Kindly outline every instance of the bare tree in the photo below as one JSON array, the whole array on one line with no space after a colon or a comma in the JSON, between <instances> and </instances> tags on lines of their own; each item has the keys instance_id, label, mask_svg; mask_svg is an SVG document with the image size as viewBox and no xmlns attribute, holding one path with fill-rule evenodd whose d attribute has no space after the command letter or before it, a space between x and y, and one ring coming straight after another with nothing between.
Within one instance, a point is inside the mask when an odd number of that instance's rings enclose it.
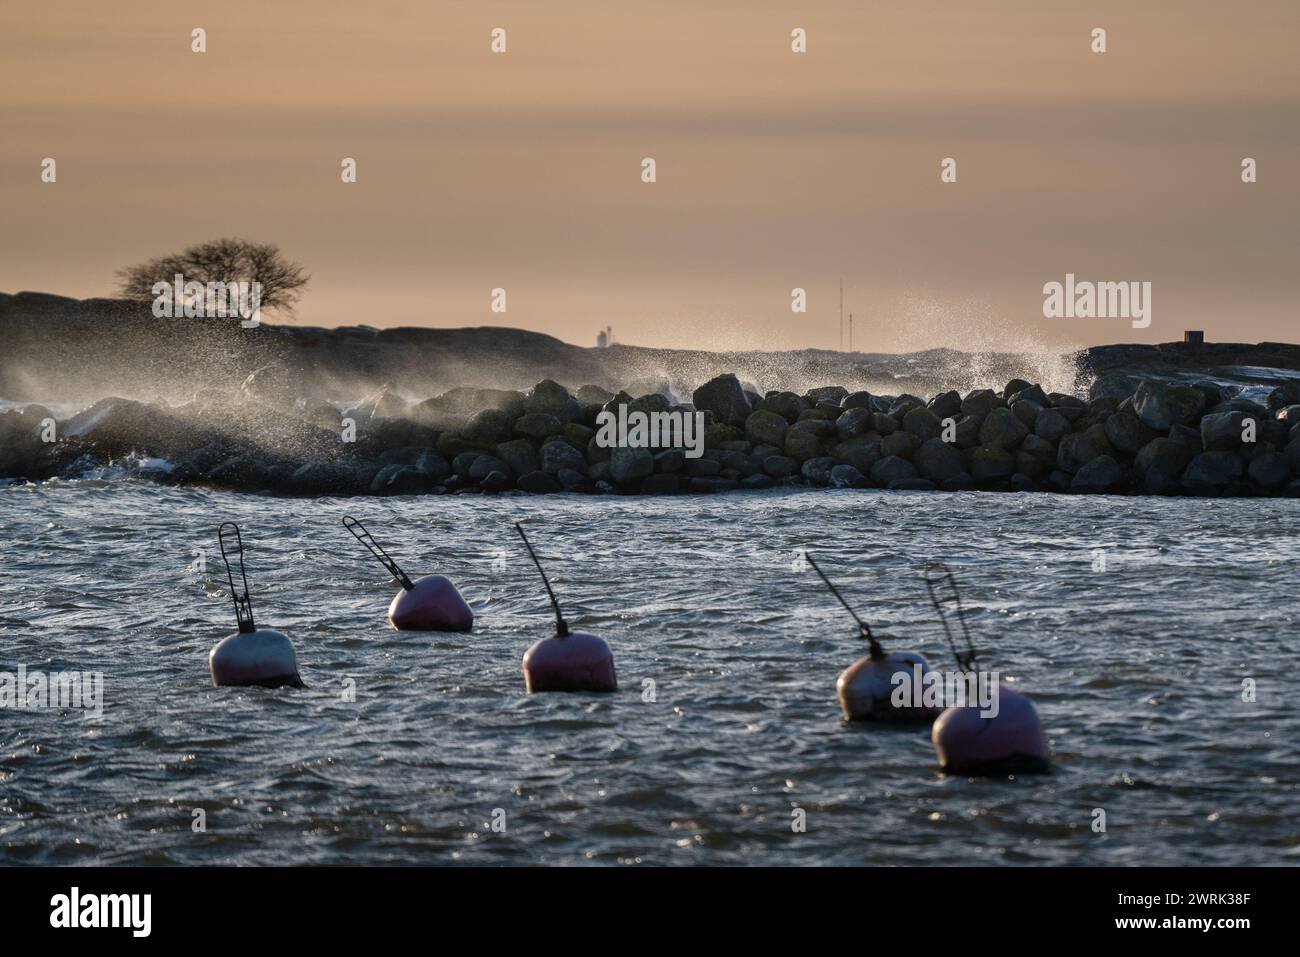
<instances>
[{"instance_id":1,"label":"bare tree","mask_svg":"<svg viewBox=\"0 0 1300 957\"><path fill-rule=\"evenodd\" d=\"M260 307L292 317L299 298L310 277L302 265L285 259L276 245L256 243L236 238L222 238L190 246L181 253L160 257L118 270L119 291L126 299L151 300L156 298L154 288L157 283L172 284L176 275L182 275L185 282L228 284L243 282L260 284Z\"/></svg>"}]
</instances>

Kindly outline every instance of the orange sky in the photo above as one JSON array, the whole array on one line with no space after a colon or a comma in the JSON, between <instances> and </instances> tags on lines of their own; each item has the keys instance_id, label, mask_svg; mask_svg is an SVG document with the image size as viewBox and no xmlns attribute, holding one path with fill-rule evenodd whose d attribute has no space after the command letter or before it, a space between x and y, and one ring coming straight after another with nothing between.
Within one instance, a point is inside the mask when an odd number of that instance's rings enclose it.
<instances>
[{"instance_id":1,"label":"orange sky","mask_svg":"<svg viewBox=\"0 0 1300 957\"><path fill-rule=\"evenodd\" d=\"M572 2L47 2L0 7L0 291L43 290L81 297L110 294L116 267L223 234L273 241L314 273L296 321L309 324L514 325L588 345L607 323L625 343L692 348L790 348L837 346L837 281L843 275L858 348L889 351L937 346L1017 348L1180 338L1183 328L1205 328L1210 339L1300 339L1292 291L1300 216L1300 4L1292 2L1051 2L1047 0L869 2ZM1119 319L1043 319L1041 286L1070 272L1082 279L1151 281L1154 322L1142 331ZM790 288L808 288L809 314L790 313ZM1258 159L1260 182L1240 183L1241 157ZM340 182L341 157L358 159L359 183ZM489 32L506 28L510 52L490 54ZM1108 53L1089 52L1092 27L1108 29ZM508 313L489 312L489 291L507 288ZM957 158L958 183L940 183L939 161ZM808 30L808 54L790 52L791 28ZM641 157L657 159L658 183L640 182ZM190 53L190 30L207 29L208 53ZM58 183L40 183L40 161L57 159Z\"/></svg>"}]
</instances>

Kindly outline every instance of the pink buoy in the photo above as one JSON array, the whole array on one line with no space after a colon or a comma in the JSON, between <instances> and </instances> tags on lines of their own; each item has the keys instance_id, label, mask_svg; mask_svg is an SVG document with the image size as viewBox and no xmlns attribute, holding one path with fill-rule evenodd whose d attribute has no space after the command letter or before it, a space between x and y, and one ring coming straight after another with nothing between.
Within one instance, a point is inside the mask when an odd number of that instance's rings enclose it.
<instances>
[{"instance_id":1,"label":"pink buoy","mask_svg":"<svg viewBox=\"0 0 1300 957\"><path fill-rule=\"evenodd\" d=\"M303 687L291 641L282 633L273 629L257 628L252 631L232 634L214 646L209 655L210 672L214 686L256 686L276 688L285 686L299 688Z\"/></svg>"},{"instance_id":2,"label":"pink buoy","mask_svg":"<svg viewBox=\"0 0 1300 957\"><path fill-rule=\"evenodd\" d=\"M931 737L942 771L964 774L1045 773L1051 770L1049 747L1035 708L1028 697L1002 683L998 683L996 701L988 700L983 705L963 703L943 710L932 727ZM955 578L943 563L932 563L926 567L925 578L932 602L961 671L978 679L979 673L975 671L976 653L966 620ZM959 651L949 619L949 611L957 619L965 640L966 652ZM990 687L996 680L996 672L988 673Z\"/></svg>"},{"instance_id":3,"label":"pink buoy","mask_svg":"<svg viewBox=\"0 0 1300 957\"><path fill-rule=\"evenodd\" d=\"M304 687L290 638L277 630L257 627L254 620L243 558L242 538L237 524L226 522L218 530L220 551L226 568L239 629L237 633L227 636L211 649L209 656L209 672L214 686ZM234 545L241 574L242 591L235 584L226 545L226 527L233 529Z\"/></svg>"},{"instance_id":4,"label":"pink buoy","mask_svg":"<svg viewBox=\"0 0 1300 957\"><path fill-rule=\"evenodd\" d=\"M520 524L514 524L541 576L556 616L556 635L536 641L524 654L522 665L528 693L549 692L617 692L617 682L611 649L604 640L591 634L570 632L545 573Z\"/></svg>"},{"instance_id":5,"label":"pink buoy","mask_svg":"<svg viewBox=\"0 0 1300 957\"><path fill-rule=\"evenodd\" d=\"M1047 773L1051 768L1048 743L1035 708L1029 698L1003 684L999 684L997 715L983 716L978 705L951 707L944 710L933 725L931 738L942 770L949 773L966 774Z\"/></svg>"},{"instance_id":6,"label":"pink buoy","mask_svg":"<svg viewBox=\"0 0 1300 957\"><path fill-rule=\"evenodd\" d=\"M613 692L618 689L612 654L606 642L597 636L584 633L569 633L542 639L533 644L526 652L523 659L523 670L528 692Z\"/></svg>"},{"instance_id":7,"label":"pink buoy","mask_svg":"<svg viewBox=\"0 0 1300 957\"><path fill-rule=\"evenodd\" d=\"M802 555L838 600L858 624L861 638L868 642L869 654L858 660L839 675L836 686L837 694L845 721L873 721L906 724L932 722L939 710L923 705L921 678L930 670L926 659L916 652L885 652L867 625L856 613L806 550Z\"/></svg>"},{"instance_id":8,"label":"pink buoy","mask_svg":"<svg viewBox=\"0 0 1300 957\"><path fill-rule=\"evenodd\" d=\"M344 516L342 522L352 535L363 544L402 586L402 590L393 598L388 611L388 621L397 630L452 632L467 632L472 629L474 617L471 609L453 583L446 576L436 575L425 576L413 582L360 522L351 516Z\"/></svg>"},{"instance_id":9,"label":"pink buoy","mask_svg":"<svg viewBox=\"0 0 1300 957\"><path fill-rule=\"evenodd\" d=\"M467 632L472 629L474 617L471 609L453 583L446 576L430 575L416 580L410 589L404 588L393 598L388 611L388 620L396 630Z\"/></svg>"},{"instance_id":10,"label":"pink buoy","mask_svg":"<svg viewBox=\"0 0 1300 957\"><path fill-rule=\"evenodd\" d=\"M916 670L919 665L921 677L931 671L925 657L916 652L887 652L879 656L869 655L860 659L840 674L837 683L837 693L845 720L853 721L877 721L907 723L926 723L934 720L940 709L923 706L923 689Z\"/></svg>"}]
</instances>

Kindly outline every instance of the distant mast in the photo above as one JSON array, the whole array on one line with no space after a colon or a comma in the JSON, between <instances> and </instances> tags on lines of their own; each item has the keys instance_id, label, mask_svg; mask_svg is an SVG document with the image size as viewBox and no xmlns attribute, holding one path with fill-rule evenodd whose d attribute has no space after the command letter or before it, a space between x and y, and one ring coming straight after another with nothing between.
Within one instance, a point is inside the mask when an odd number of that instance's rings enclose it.
<instances>
[{"instance_id":1,"label":"distant mast","mask_svg":"<svg viewBox=\"0 0 1300 957\"><path fill-rule=\"evenodd\" d=\"M843 280L840 276L839 285L839 349L843 352L844 344L844 331L843 308Z\"/></svg>"},{"instance_id":2,"label":"distant mast","mask_svg":"<svg viewBox=\"0 0 1300 957\"><path fill-rule=\"evenodd\" d=\"M853 318L851 310L849 314L848 329L849 353L853 353Z\"/></svg>"}]
</instances>

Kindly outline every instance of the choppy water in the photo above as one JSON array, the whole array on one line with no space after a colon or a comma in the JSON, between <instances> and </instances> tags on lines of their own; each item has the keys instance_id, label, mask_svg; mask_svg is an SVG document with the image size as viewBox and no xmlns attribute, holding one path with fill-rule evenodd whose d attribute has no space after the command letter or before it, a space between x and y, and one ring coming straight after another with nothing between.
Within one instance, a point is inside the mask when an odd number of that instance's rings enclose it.
<instances>
[{"instance_id":1,"label":"choppy water","mask_svg":"<svg viewBox=\"0 0 1300 957\"><path fill-rule=\"evenodd\" d=\"M1252 864L1297 862L1297 715L1290 680L1296 659L1299 502L811 491L675 499L463 497L307 501L93 481L0 489L0 669L103 670L107 706L98 720L74 711L0 711L0 861L47 863L342 863L949 864L953 863ZM893 731L842 724L833 692L836 674L864 652L851 624L809 573L791 568L797 549L812 549L894 646L948 661L919 573L926 560L946 560L956 570L985 657L1033 695L1058 758L1054 775L996 780L940 776L926 731ZM258 620L294 638L307 690L212 689L205 655L234 624L215 555L215 527L226 518L242 524ZM604 635L613 648L623 689L615 695L525 695L519 657L552 627L540 588L508 522L527 518L573 625ZM362 518L411 573L445 572L459 583L480 618L472 635L396 634L383 619L395 587L338 523L348 511ZM1258 702L1240 700L1245 677L1257 679ZM207 551L208 575L188 570L198 549ZM793 808L807 811L807 833L792 832ZM1106 833L1092 832L1094 808L1106 810ZM206 811L206 833L192 830L194 808ZM505 810L506 833L490 830L496 808ZM356 703L343 700L346 679L355 679ZM644 680L653 679L656 701L643 700ZM1092 570L1102 547L1108 570Z\"/></svg>"}]
</instances>

